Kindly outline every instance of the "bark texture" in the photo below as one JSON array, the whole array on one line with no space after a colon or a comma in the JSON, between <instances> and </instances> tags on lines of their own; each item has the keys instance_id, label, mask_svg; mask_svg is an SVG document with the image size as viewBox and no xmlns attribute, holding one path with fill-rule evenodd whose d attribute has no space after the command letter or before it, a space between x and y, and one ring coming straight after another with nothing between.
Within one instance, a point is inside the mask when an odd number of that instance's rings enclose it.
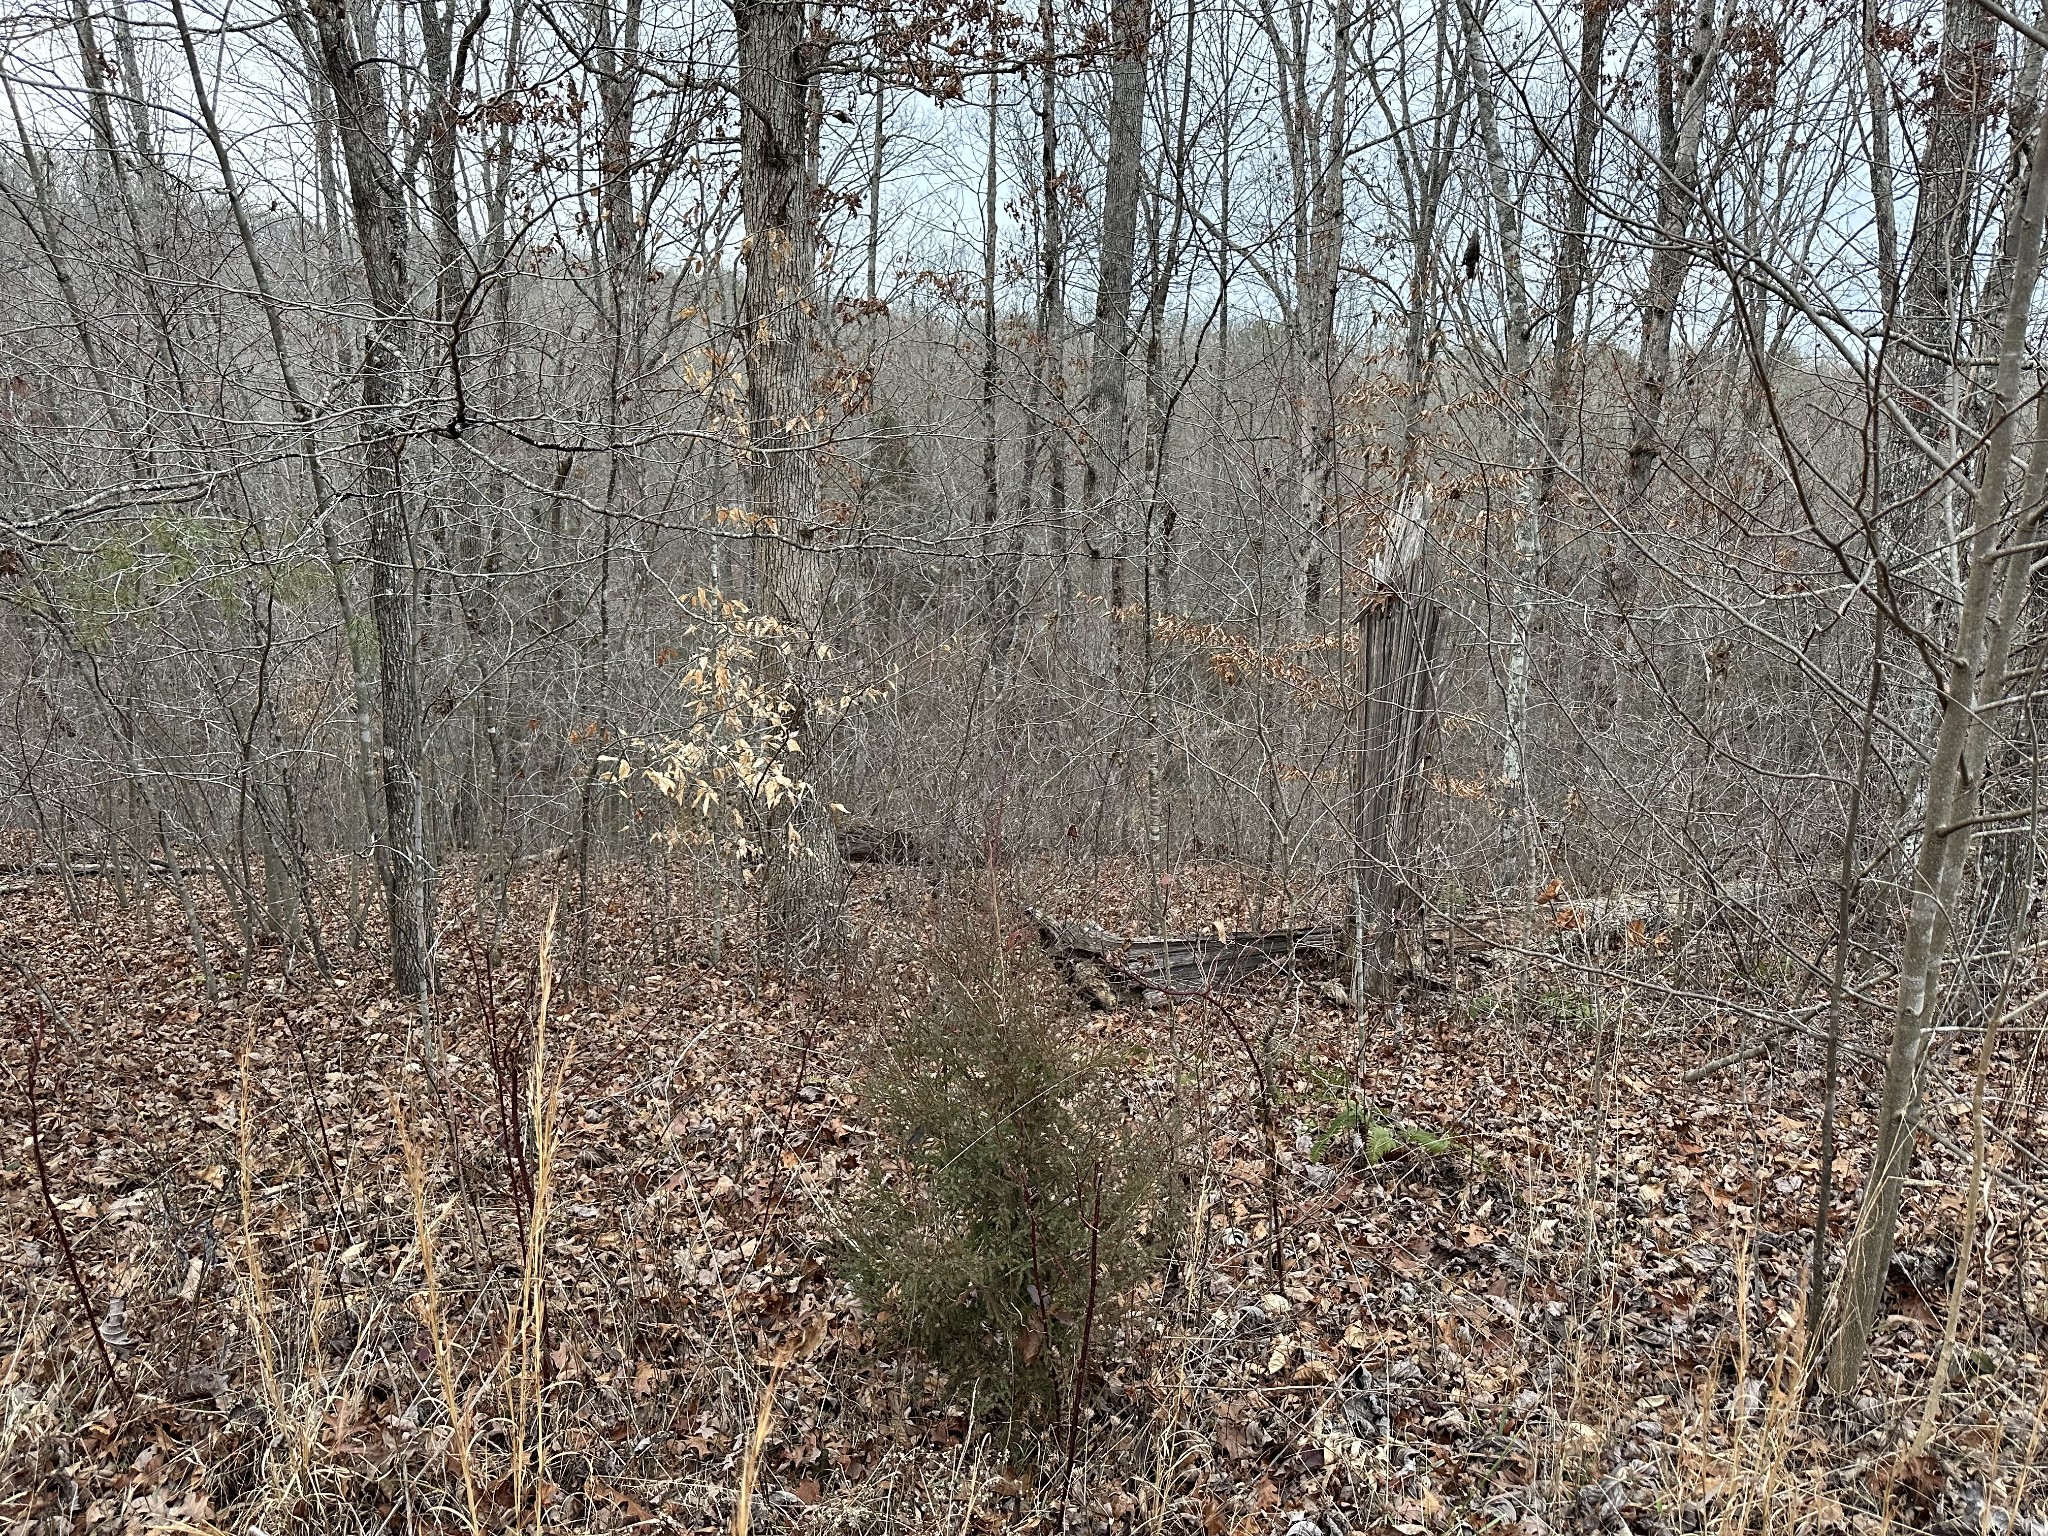
<instances>
[{"instance_id":1,"label":"bark texture","mask_svg":"<svg viewBox=\"0 0 2048 1536\"><path fill-rule=\"evenodd\" d=\"M1970 502L1961 599L1941 685L1931 755L1922 785L1917 855L1908 884L1908 908L1875 1150L1837 1293L1828 1381L1837 1393L1853 1391L1879 1314L1922 1111L1927 1065L1939 1017L1941 968L1953 935L1973 840L1987 757L2002 709L2007 665L2029 594L2027 550L2040 527L2048 479L2048 418L2035 414L2031 449L2016 511L2007 505L2018 447L2026 335L2041 264L2044 219L2048 219L2048 113L2038 112L2039 54L2034 55L2019 97L2013 147L2013 190L1992 287L2004 295L1992 377L1984 390L1983 415L1989 425Z\"/></svg>"},{"instance_id":2,"label":"bark texture","mask_svg":"<svg viewBox=\"0 0 2048 1536\"><path fill-rule=\"evenodd\" d=\"M432 900L434 867L425 839L423 786L424 725L419 648L419 597L413 533L406 494L404 409L415 337L408 290L406 202L395 168L391 121L380 64L364 56L365 21L347 0L311 0L325 78L334 103L354 229L372 316L361 341L362 493L368 506L372 620L378 640L378 696L388 865L385 878L394 985L404 994L421 995L432 989Z\"/></svg>"},{"instance_id":3,"label":"bark texture","mask_svg":"<svg viewBox=\"0 0 2048 1536\"><path fill-rule=\"evenodd\" d=\"M813 355L818 323L816 220L811 85L819 60L806 5L799 0L741 0L733 8L738 31L741 196L746 238L740 324L745 348L747 419L746 488L765 611L792 630L796 646L781 682L788 695L788 727L797 745L788 775L810 783L813 793L786 806L764 836L769 926L779 940L799 950L810 950L837 937L844 877L823 800L811 702L825 633L826 532L820 521L817 454L820 435Z\"/></svg>"}]
</instances>

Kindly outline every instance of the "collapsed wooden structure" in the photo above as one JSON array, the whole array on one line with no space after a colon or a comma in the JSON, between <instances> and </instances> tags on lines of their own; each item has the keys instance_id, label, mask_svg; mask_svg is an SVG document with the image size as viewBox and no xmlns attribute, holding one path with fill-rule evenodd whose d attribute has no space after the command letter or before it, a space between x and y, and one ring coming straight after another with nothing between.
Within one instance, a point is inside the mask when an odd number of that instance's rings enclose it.
<instances>
[{"instance_id":1,"label":"collapsed wooden structure","mask_svg":"<svg viewBox=\"0 0 2048 1536\"><path fill-rule=\"evenodd\" d=\"M1327 975L1342 952L1343 934L1334 924L1260 932L1207 931L1180 935L1122 936L1089 921L1060 922L1027 908L1040 941L1060 973L1091 1006L1109 1010L1133 1002L1154 1002L1211 994L1233 982L1261 973L1317 971Z\"/></svg>"}]
</instances>

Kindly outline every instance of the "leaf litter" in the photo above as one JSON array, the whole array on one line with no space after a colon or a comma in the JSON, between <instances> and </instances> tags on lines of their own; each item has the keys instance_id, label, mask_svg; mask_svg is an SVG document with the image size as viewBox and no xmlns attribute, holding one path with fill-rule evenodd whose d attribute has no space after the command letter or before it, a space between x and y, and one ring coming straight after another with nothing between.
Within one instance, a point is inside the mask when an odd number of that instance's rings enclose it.
<instances>
[{"instance_id":1,"label":"leaf litter","mask_svg":"<svg viewBox=\"0 0 2048 1536\"><path fill-rule=\"evenodd\" d=\"M0 945L28 962L59 1017L43 1028L28 985L5 990L6 1143L0 1181L0 1520L18 1533L92 1530L1183 1531L1207 1536L1358 1531L2048 1531L2040 1489L2045 1217L2029 1183L2039 1139L2038 1079L2024 1043L2000 1062L1985 1222L1939 1427L1925 1444L1912 1434L1946 1321L1967 1178L1967 1062L1943 1060L1925 1176L1911 1192L1888 1319L1854 1401L1809 1403L1796 1367L1815 1178L1819 1071L1800 1046L1687 1083L1725 1050L1742 1010L1674 996L1641 967L1461 966L1448 989L1351 1016L1321 978L1277 973L1242 982L1221 1007L1188 1002L1075 1017L1184 1102L1200 1145L1174 1261L1090 1372L1074 1458L996 1423L865 1316L831 1262L838 1221L878 1154L858 1097L865 1027L843 977L796 979L683 953L623 884L604 890L588 963L560 960L542 1035L535 959L553 893L538 875L519 888L492 967L457 924L433 1021L389 996L367 951L329 982L260 949L210 1002L197 969L145 910L70 912L55 885L10 897ZM871 931L913 934L930 919L924 882L897 870L861 876L854 911ZM1067 872L1041 906L1117 926L1128 882ZM1244 916L1228 879L1181 878L1173 895L1189 929ZM1853 1072L1841 1119L1845 1147L1868 1144L1871 1083ZM34 1051L48 1200L31 1154L25 1090ZM1854 1209L1857 1167L1838 1168L1837 1241Z\"/></svg>"}]
</instances>

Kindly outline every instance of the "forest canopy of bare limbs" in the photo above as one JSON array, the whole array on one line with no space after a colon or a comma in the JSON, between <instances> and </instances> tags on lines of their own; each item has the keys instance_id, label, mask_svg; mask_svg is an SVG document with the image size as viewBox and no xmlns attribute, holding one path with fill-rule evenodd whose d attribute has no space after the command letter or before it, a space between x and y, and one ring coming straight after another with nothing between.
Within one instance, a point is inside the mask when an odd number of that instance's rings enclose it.
<instances>
[{"instance_id":1,"label":"forest canopy of bare limbs","mask_svg":"<svg viewBox=\"0 0 2048 1536\"><path fill-rule=\"evenodd\" d=\"M2048 18L1992 0L904 0L38 0L0 18L0 841L10 1089L5 1487L32 1530L159 1516L232 1528L324 1504L451 1527L862 1521L888 1454L926 1458L907 1526L998 1520L1161 1530L1523 1527L2048 1530L2029 1485L2042 1387L2038 718L2048 646L2048 320L2035 315L2048 213ZM838 1427L777 1423L778 1381L815 1370L905 1434L891 1338L1008 1429L833 1452ZM547 1230L557 1183L632 1306L581 1335ZM118 1436L199 1399L250 1428L139 1485ZM1357 1257L1395 1201L1420 1265ZM550 1056L550 1005L615 1045ZM175 1137L117 1124L176 1081ZM569 1428L609 1390L633 1432ZM338 1364L320 1342L332 1307L354 1330ZM718 1293L723 1341L683 1335Z\"/></svg>"}]
</instances>

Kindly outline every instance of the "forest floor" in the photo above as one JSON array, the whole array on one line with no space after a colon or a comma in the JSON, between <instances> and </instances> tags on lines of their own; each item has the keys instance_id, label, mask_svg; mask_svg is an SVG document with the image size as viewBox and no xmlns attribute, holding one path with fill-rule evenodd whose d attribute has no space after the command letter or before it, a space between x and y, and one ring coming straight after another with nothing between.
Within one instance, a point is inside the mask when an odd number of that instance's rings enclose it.
<instances>
[{"instance_id":1,"label":"forest floor","mask_svg":"<svg viewBox=\"0 0 2048 1536\"><path fill-rule=\"evenodd\" d=\"M417 1011L390 998L370 951L339 953L333 978L261 948L208 999L171 898L76 913L53 880L0 899L0 945L47 993L45 1026L31 984L0 963L0 1530L502 1530L533 1522L569 1531L1143 1531L1331 1536L1342 1531L2042 1531L2044 1216L2021 1182L2043 1147L2035 1032L2011 1029L1990 1077L1986 1196L1960 1291L1953 1281L1971 1167L1972 1047L1944 1050L1888 1311L1858 1396L1827 1408L1806 1399L1793 1364L1814 1204L1820 1073L1811 1041L1689 1081L1686 1074L1741 1046L1785 996L1686 941L1575 965L1567 954L1462 965L1448 987L1354 1017L1310 977L1248 980L1227 1015L1194 1004L1077 1016L1077 1028L1188 1083L1198 1167L1177 1260L1097 1345L1079 1418L1036 1435L1009 1433L888 1336L834 1271L837 1227L874 1154L856 1066L873 1046L849 982L780 979L735 943L723 962L623 876L597 898L587 951L563 923L542 1058L515 1084L520 1045L532 1043L550 876L517 885L491 988L458 925L430 1053ZM855 928L911 942L931 924L929 881L904 870L859 877ZM1876 1022L1858 1025L1844 1091L1838 1241L1871 1137ZM1326 1133L1361 1101L1382 1121L1432 1133L1375 1163ZM1039 905L1121 926L1117 878L1062 872ZM1230 877L1176 887L1175 927L1247 920ZM1269 1042L1279 1148L1271 1154L1242 1040ZM1932 1433L1917 1435L1954 1296L1963 1309Z\"/></svg>"}]
</instances>

